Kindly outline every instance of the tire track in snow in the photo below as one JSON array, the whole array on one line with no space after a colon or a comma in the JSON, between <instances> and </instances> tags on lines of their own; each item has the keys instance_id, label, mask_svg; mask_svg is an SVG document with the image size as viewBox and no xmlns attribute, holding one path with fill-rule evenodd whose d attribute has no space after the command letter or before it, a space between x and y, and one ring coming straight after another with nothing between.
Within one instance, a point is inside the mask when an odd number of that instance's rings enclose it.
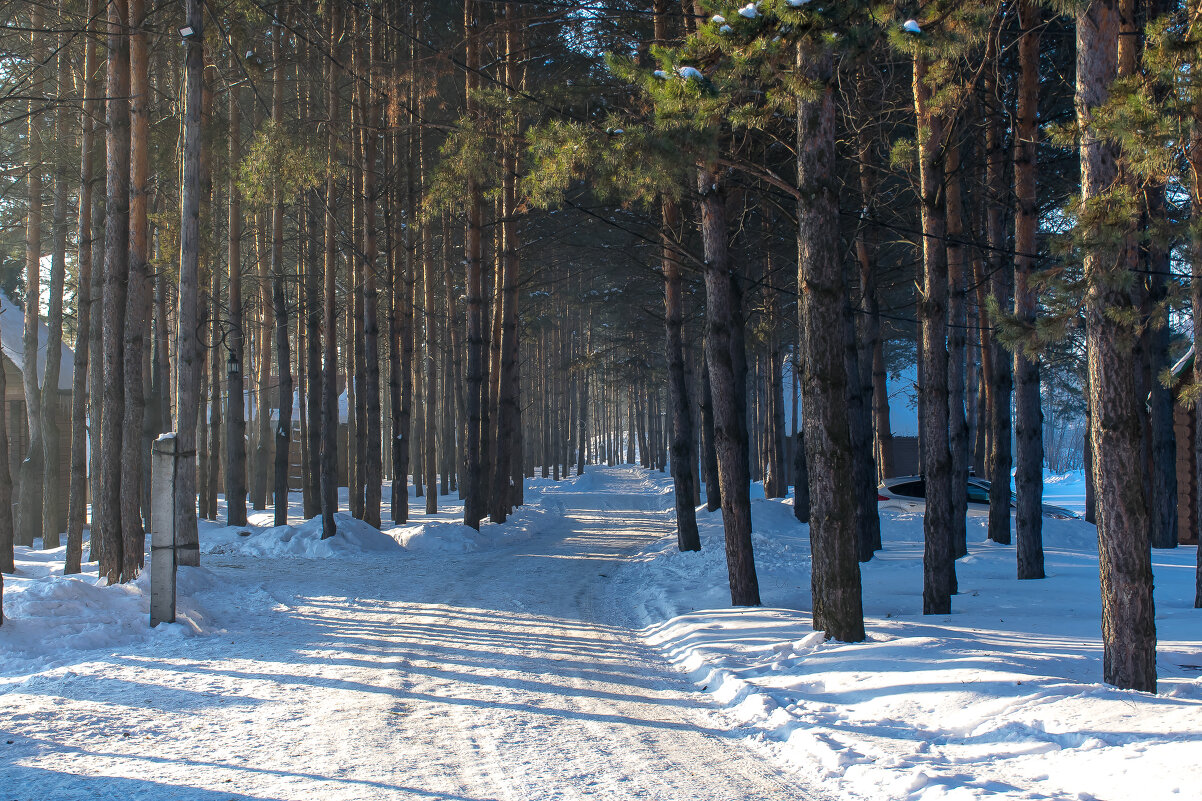
<instances>
[{"instance_id":1,"label":"tire track in snow","mask_svg":"<svg viewBox=\"0 0 1202 801\"><path fill-rule=\"evenodd\" d=\"M645 644L602 599L606 577L620 560L670 530L669 496L635 469L602 469L528 496L549 515L537 534L522 542L468 554L412 553L353 560L272 560L225 555L209 562L223 589L213 611L227 631L110 654L39 676L0 698L0 725L14 742L0 762L4 799L112 798L196 801L321 799L325 801L574 801L580 799L684 801L752 801L809 797L799 781L714 724L702 695Z\"/></svg>"}]
</instances>

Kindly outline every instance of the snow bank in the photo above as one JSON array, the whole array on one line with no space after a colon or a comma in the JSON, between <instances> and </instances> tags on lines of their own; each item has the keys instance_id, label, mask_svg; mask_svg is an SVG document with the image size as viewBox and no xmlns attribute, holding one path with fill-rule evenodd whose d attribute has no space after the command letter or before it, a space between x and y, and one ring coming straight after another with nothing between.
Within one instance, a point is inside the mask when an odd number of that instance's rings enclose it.
<instances>
[{"instance_id":1,"label":"snow bank","mask_svg":"<svg viewBox=\"0 0 1202 801\"><path fill-rule=\"evenodd\" d=\"M1083 515L1085 511L1085 497L1086 479L1083 469L1062 474L1053 474L1045 471L1044 478L1044 498L1046 503L1061 506Z\"/></svg>"},{"instance_id":2,"label":"snow bank","mask_svg":"<svg viewBox=\"0 0 1202 801\"><path fill-rule=\"evenodd\" d=\"M479 532L463 524L461 506L454 514L452 520L436 520L388 529L386 533L404 548L412 551L463 553L502 545L529 538L545 530L553 518L546 510L527 503L508 516L504 524L492 524L486 520L482 522Z\"/></svg>"},{"instance_id":3,"label":"snow bank","mask_svg":"<svg viewBox=\"0 0 1202 801\"><path fill-rule=\"evenodd\" d=\"M1202 617L1192 608L1194 547L1155 552L1160 696L1121 691L1101 685L1100 607L1095 527L1080 520L1045 520L1046 580L1017 582L1014 548L985 542L985 519L969 521L970 555L957 563L960 589L949 617L921 615L922 518L890 513L881 518L885 550L862 568L868 642L853 644L827 642L811 628L808 527L795 522L789 501L753 500L754 546L764 608L730 608L720 513L698 512L704 550L680 554L666 537L623 571L614 590L632 601L646 637L718 703L723 720L809 775L819 775L841 798L919 801L986 798L1107 800L1194 797L1202 783L1202 768L1189 756L1202 738ZM1069 493L1075 481L1071 475L1061 482Z\"/></svg>"},{"instance_id":4,"label":"snow bank","mask_svg":"<svg viewBox=\"0 0 1202 801\"><path fill-rule=\"evenodd\" d=\"M274 512L249 512L247 526L222 526L202 520L200 524L201 553L281 558L353 559L384 554L402 554L406 551L463 553L525 539L545 529L549 516L532 502L520 508L501 526L484 521L479 532L462 524L463 504L454 494L439 496L437 513L427 515L424 511L424 499L413 496L413 488L409 487L410 523L398 526L387 526L391 498L386 486L381 505L386 527L378 529L343 512L335 514L337 534L333 537L322 541L321 517L316 517L294 525L274 526ZM301 505L298 492L290 505L290 517L299 517ZM219 516L225 518L224 499L219 499Z\"/></svg>"},{"instance_id":5,"label":"snow bank","mask_svg":"<svg viewBox=\"0 0 1202 801\"><path fill-rule=\"evenodd\" d=\"M87 564L82 575L62 576L63 548L44 551L18 547L16 551L17 573L4 576L4 623L0 630L0 676L23 675L86 659L88 652L109 650L164 638L175 638L201 633L211 628L210 615L197 597L214 586L212 574L203 568L180 567L177 582L177 623L149 627L149 570L143 572L134 583L110 586L96 575L96 563Z\"/></svg>"},{"instance_id":6,"label":"snow bank","mask_svg":"<svg viewBox=\"0 0 1202 801\"><path fill-rule=\"evenodd\" d=\"M400 550L401 546L391 537L372 526L345 513L336 513L335 518L337 532L335 537L322 540L322 521L320 517L313 518L297 525L271 526L219 526L201 521L200 532L201 552L209 554L232 554L266 557L336 558Z\"/></svg>"}]
</instances>

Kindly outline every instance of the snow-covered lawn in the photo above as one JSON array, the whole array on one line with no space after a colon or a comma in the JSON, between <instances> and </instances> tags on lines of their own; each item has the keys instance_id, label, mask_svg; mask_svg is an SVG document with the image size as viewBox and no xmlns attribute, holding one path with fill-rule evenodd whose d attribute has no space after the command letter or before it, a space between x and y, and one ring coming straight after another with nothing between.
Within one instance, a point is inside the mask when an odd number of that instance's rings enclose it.
<instances>
[{"instance_id":1,"label":"snow-covered lawn","mask_svg":"<svg viewBox=\"0 0 1202 801\"><path fill-rule=\"evenodd\" d=\"M203 568L180 570L180 623L149 630L145 578L127 587L97 587L94 564L82 577L61 577L62 552L19 551L19 574L5 577L5 620L0 642L0 799L140 798L221 801L228 799L724 799L1193 799L1202 783L1196 752L1202 740L1202 612L1192 609L1194 548L1155 552L1161 685L1156 697L1101 686L1096 531L1082 521L1048 521L1045 537L1049 578L1034 583L1014 580L1014 549L984 543L983 521L970 521L970 556L957 563L961 590L948 617L921 616L921 518L891 515L882 521L885 550L862 569L869 641L852 645L825 642L809 628L809 542L786 501L755 500L755 544L764 608L730 609L719 514L701 513L703 552L675 552L670 483L662 474L612 467L564 482L529 481L525 507L503 526L461 527L459 501L444 497L432 518L411 498L411 525L378 530L341 516L339 537L322 542L317 521L302 522L297 498L290 526L273 527L271 513L252 513L250 527L201 526ZM1049 502L1071 505L1074 480L1049 484Z\"/></svg>"},{"instance_id":2,"label":"snow-covered lawn","mask_svg":"<svg viewBox=\"0 0 1202 801\"><path fill-rule=\"evenodd\" d=\"M1157 697L1102 686L1096 527L1079 520L1045 520L1046 580L1018 582L1015 578L1015 549L985 541L985 518L969 519L970 555L957 563L959 587L951 616L921 616L922 517L884 512L881 525L885 549L861 569L868 641L857 645L827 642L810 628L809 542L788 501L764 500L753 501L754 541L764 608L730 609L719 512L700 515L703 551L682 554L663 539L620 574L648 638L714 698L726 720L808 775L822 775L843 797L873 799L1104 799L1108 801L1202 797L1202 767L1189 756L1202 746L1202 610L1192 609L1196 548L1154 552L1160 681ZM1056 503L1080 504L1078 478L1049 481Z\"/></svg>"}]
</instances>

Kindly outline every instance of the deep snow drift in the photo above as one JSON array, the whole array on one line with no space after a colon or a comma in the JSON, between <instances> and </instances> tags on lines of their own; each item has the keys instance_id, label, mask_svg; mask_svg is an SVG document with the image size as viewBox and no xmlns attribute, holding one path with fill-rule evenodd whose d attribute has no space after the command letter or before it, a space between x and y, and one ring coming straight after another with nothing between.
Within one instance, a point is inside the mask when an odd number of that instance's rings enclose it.
<instances>
[{"instance_id":1,"label":"deep snow drift","mask_svg":"<svg viewBox=\"0 0 1202 801\"><path fill-rule=\"evenodd\" d=\"M1082 521L1045 521L1046 581L1014 581L1014 549L985 543L982 521L970 521L970 556L957 563L961 590L948 617L921 616L921 518L897 515L882 519L885 550L862 568L869 641L853 645L825 642L809 628L809 542L787 501L755 500L756 554L764 608L730 609L719 514L699 513L704 550L690 555L675 552L670 483L663 475L630 468L593 469L578 480L528 482L525 505L508 523L475 532L458 524L460 506L448 497L431 520L411 498L411 524L381 531L341 515L339 536L322 542L318 520L273 528L271 513L252 513L250 527L201 526L204 568L181 570L179 624L148 630L145 577L127 587L98 587L94 564L83 577L61 577L62 552L19 551L19 574L5 579L6 622L0 630L0 785L11 798L348 798L603 798L1126 799L1195 798L1202 774L1191 755L1202 739L1202 613L1191 608L1195 548L1155 552L1161 691L1155 698L1101 686L1096 532ZM1049 483L1049 502L1072 506L1075 478ZM675 678L656 651L679 669Z\"/></svg>"}]
</instances>

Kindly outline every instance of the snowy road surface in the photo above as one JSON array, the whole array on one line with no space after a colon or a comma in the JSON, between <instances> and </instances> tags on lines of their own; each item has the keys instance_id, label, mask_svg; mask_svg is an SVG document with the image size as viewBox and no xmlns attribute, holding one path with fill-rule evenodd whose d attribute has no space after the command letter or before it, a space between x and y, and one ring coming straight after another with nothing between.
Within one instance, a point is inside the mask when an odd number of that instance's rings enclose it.
<instances>
[{"instance_id":1,"label":"snowy road surface","mask_svg":"<svg viewBox=\"0 0 1202 801\"><path fill-rule=\"evenodd\" d=\"M722 799L820 798L715 723L703 694L638 638L620 604L606 603L606 583L618 559L668 532L668 497L633 470L609 474L604 494L567 484L547 489L526 540L466 554L402 551L348 560L272 559L218 554L205 557L214 585L202 596L215 632L203 637L157 637L149 644L36 673L0 696L0 798L6 799L457 799Z\"/></svg>"}]
</instances>

